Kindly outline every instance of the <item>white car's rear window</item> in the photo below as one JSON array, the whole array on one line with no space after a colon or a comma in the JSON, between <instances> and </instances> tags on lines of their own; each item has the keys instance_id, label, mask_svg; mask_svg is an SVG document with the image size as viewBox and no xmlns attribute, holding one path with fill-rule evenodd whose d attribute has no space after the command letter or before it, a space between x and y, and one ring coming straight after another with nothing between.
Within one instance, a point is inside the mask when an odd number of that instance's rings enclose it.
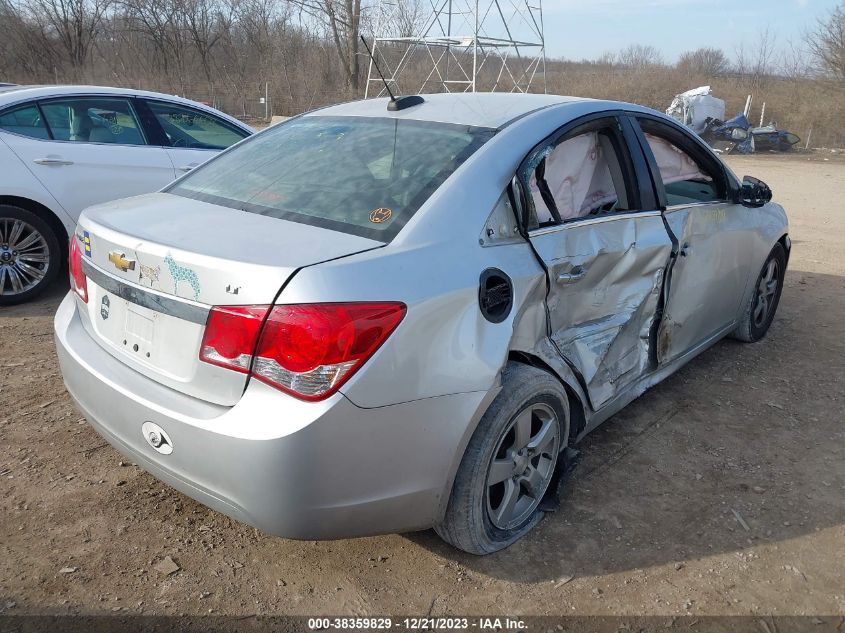
<instances>
[{"instance_id":1,"label":"white car's rear window","mask_svg":"<svg viewBox=\"0 0 845 633\"><path fill-rule=\"evenodd\" d=\"M489 129L449 124L387 118L306 116L294 119L255 136L208 163L172 186L170 193L269 216L320 226L386 242L392 239L433 192L465 160L495 133Z\"/></svg>"}]
</instances>

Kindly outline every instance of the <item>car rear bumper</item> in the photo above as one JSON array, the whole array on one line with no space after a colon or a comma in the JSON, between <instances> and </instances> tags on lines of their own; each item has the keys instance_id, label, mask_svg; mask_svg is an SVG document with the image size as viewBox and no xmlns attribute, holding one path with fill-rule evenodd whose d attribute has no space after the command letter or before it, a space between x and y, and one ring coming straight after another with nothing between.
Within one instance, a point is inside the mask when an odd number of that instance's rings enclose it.
<instances>
[{"instance_id":1,"label":"car rear bumper","mask_svg":"<svg viewBox=\"0 0 845 633\"><path fill-rule=\"evenodd\" d=\"M102 349L83 328L72 293L64 299L55 317L55 337L60 365L69 394L97 432L118 450L159 479L208 506L269 533L291 538L312 539L337 538L426 529L441 518L455 471L471 431L492 396L485 392L456 394L371 409L360 409L339 393L320 403L303 403L258 381L251 381L239 403L229 408L201 401L164 386L127 367ZM167 456L156 451L140 431L146 421L159 425L169 436L173 450Z\"/></svg>"}]
</instances>

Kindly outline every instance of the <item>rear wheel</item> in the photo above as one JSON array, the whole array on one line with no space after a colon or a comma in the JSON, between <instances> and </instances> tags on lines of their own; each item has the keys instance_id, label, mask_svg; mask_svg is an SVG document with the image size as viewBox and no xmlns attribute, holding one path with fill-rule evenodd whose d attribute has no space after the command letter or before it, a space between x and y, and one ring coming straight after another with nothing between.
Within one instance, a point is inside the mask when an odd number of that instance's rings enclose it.
<instances>
[{"instance_id":1,"label":"rear wheel","mask_svg":"<svg viewBox=\"0 0 845 633\"><path fill-rule=\"evenodd\" d=\"M45 221L31 212L21 208L9 205L0 205L0 305L12 305L25 302L33 298L43 291L57 275L62 263L62 251L56 235Z\"/></svg>"},{"instance_id":2,"label":"rear wheel","mask_svg":"<svg viewBox=\"0 0 845 633\"><path fill-rule=\"evenodd\" d=\"M737 328L732 335L736 339L746 342L757 342L765 336L774 318L783 288L786 266L786 255L782 245L778 242L773 248L764 264L743 312Z\"/></svg>"},{"instance_id":3,"label":"rear wheel","mask_svg":"<svg viewBox=\"0 0 845 633\"><path fill-rule=\"evenodd\" d=\"M538 508L554 476L560 453L567 443L569 412L567 394L558 380L542 370L517 363L509 363L503 373L503 388L484 415L472 437L459 467L444 520L435 529L444 540L461 550L478 555L491 553L504 548L523 536L539 522L543 514Z\"/></svg>"}]
</instances>

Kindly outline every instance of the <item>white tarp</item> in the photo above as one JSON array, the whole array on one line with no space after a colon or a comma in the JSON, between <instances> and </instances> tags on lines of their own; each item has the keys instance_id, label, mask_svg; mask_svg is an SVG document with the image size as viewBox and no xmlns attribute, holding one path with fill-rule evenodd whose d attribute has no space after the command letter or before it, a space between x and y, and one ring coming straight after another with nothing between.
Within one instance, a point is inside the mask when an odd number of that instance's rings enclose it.
<instances>
[{"instance_id":1,"label":"white tarp","mask_svg":"<svg viewBox=\"0 0 845 633\"><path fill-rule=\"evenodd\" d=\"M584 216L610 202L616 201L617 197L606 157L596 132L575 136L557 145L545 159L545 178L562 220ZM535 172L530 179L530 188L540 224L553 219L544 201L537 185Z\"/></svg>"},{"instance_id":2,"label":"white tarp","mask_svg":"<svg viewBox=\"0 0 845 633\"><path fill-rule=\"evenodd\" d=\"M707 117L724 120L725 114L725 101L712 96L710 86L702 86L677 95L673 100L666 113L680 122L690 127L697 133L703 131Z\"/></svg>"}]
</instances>

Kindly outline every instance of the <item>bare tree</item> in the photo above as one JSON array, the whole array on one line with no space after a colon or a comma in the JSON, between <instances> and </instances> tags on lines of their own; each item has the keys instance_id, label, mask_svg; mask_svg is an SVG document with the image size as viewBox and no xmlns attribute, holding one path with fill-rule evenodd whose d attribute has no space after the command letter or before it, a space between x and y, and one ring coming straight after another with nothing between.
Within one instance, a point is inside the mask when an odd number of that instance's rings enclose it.
<instances>
[{"instance_id":1,"label":"bare tree","mask_svg":"<svg viewBox=\"0 0 845 633\"><path fill-rule=\"evenodd\" d=\"M245 38L255 49L260 59L272 58L275 49L274 42L274 34L277 22L287 19L279 10L279 3L275 0L242 0L236 5L231 5L236 12L237 23ZM272 64L272 59L267 60Z\"/></svg>"},{"instance_id":2,"label":"bare tree","mask_svg":"<svg viewBox=\"0 0 845 633\"><path fill-rule=\"evenodd\" d=\"M209 82L213 82L211 55L213 49L224 32L228 29L233 17L234 7L231 3L224 3L217 0L181 0L184 7L185 28L197 54L204 74Z\"/></svg>"},{"instance_id":3,"label":"bare tree","mask_svg":"<svg viewBox=\"0 0 845 633\"><path fill-rule=\"evenodd\" d=\"M46 81L53 78L56 59L53 43L42 29L30 20L19 7L6 0L0 0L0 77L4 80L14 79L17 74L40 81Z\"/></svg>"},{"instance_id":4,"label":"bare tree","mask_svg":"<svg viewBox=\"0 0 845 633\"><path fill-rule=\"evenodd\" d=\"M663 60L659 51L651 45L633 44L620 51L617 58L621 65L636 69L640 69L652 66L658 66L663 64Z\"/></svg>"},{"instance_id":5,"label":"bare tree","mask_svg":"<svg viewBox=\"0 0 845 633\"><path fill-rule=\"evenodd\" d=\"M722 50L714 48L705 47L683 53L680 57L676 65L678 69L683 71L690 75L702 75L710 77L717 77L725 74L730 69L730 64L728 59Z\"/></svg>"},{"instance_id":6,"label":"bare tree","mask_svg":"<svg viewBox=\"0 0 845 633\"><path fill-rule=\"evenodd\" d=\"M809 77L811 73L810 63L808 59L807 51L793 41L789 40L780 55L779 68L779 73L784 77L794 80L805 79Z\"/></svg>"},{"instance_id":7,"label":"bare tree","mask_svg":"<svg viewBox=\"0 0 845 633\"><path fill-rule=\"evenodd\" d=\"M268 90L273 114L292 114L360 95L367 58L360 55L358 34L371 35L375 0L0 0L0 81L35 83L86 81L178 93L192 99L208 101L228 113L247 118L265 116L265 105L259 102ZM741 107L750 92L758 103L767 102L766 113L788 129L799 131L813 129L813 143L842 147L845 141L840 123L845 115L845 76L835 68L833 50L841 51L843 6L824 19L814 41L824 43L825 57L813 52L805 41L784 44L765 31L743 43L728 74L715 79L717 94L734 108ZM596 61L547 60L547 91L627 101L663 108L673 95L691 87L692 72L721 75L726 63L720 50L702 49L685 53L677 66L662 66L660 53L652 46L630 46L618 54L606 54ZM388 27L393 33L417 34L431 4L425 0L392 0L399 3L398 20ZM431 68L421 53L412 60L413 81L421 83ZM479 86L488 87L496 82L496 70L492 65L484 67ZM402 49L385 46L382 51L389 55Z\"/></svg>"},{"instance_id":8,"label":"bare tree","mask_svg":"<svg viewBox=\"0 0 845 633\"><path fill-rule=\"evenodd\" d=\"M103 19L113 0L26 0L25 5L32 21L39 25L45 35L54 34L63 54L62 58L70 64L74 76L79 76L89 59L90 51Z\"/></svg>"},{"instance_id":9,"label":"bare tree","mask_svg":"<svg viewBox=\"0 0 845 633\"><path fill-rule=\"evenodd\" d=\"M845 80L845 3L835 8L825 17L819 19L813 31L808 32L805 37L808 48L815 61L818 68L822 73L833 76L838 79Z\"/></svg>"},{"instance_id":10,"label":"bare tree","mask_svg":"<svg viewBox=\"0 0 845 633\"><path fill-rule=\"evenodd\" d=\"M361 11L361 0L290 0L305 13L321 21L327 28L344 71L346 84L352 94L357 95L360 85L359 37L360 33Z\"/></svg>"},{"instance_id":11,"label":"bare tree","mask_svg":"<svg viewBox=\"0 0 845 633\"><path fill-rule=\"evenodd\" d=\"M152 42L156 61L160 64L165 76L169 76L172 70L176 73L179 91L185 93L187 60L191 43L185 23L186 19L183 4L178 0L123 0L123 6L132 29L141 36L148 38Z\"/></svg>"},{"instance_id":12,"label":"bare tree","mask_svg":"<svg viewBox=\"0 0 845 633\"><path fill-rule=\"evenodd\" d=\"M612 51L605 51L595 60L595 64L602 66L613 66L617 59L616 53Z\"/></svg>"},{"instance_id":13,"label":"bare tree","mask_svg":"<svg viewBox=\"0 0 845 633\"><path fill-rule=\"evenodd\" d=\"M410 37L419 35L421 29L427 16L427 12L425 8L419 0L397 0L395 16L396 24L394 24L392 31L402 37Z\"/></svg>"},{"instance_id":14,"label":"bare tree","mask_svg":"<svg viewBox=\"0 0 845 633\"><path fill-rule=\"evenodd\" d=\"M747 48L743 42L736 48L736 61L735 70L739 75L748 79L750 83L749 88L753 91L760 89L764 84L767 78L774 73L774 63L776 55L775 38L768 27L759 32L754 48Z\"/></svg>"}]
</instances>

